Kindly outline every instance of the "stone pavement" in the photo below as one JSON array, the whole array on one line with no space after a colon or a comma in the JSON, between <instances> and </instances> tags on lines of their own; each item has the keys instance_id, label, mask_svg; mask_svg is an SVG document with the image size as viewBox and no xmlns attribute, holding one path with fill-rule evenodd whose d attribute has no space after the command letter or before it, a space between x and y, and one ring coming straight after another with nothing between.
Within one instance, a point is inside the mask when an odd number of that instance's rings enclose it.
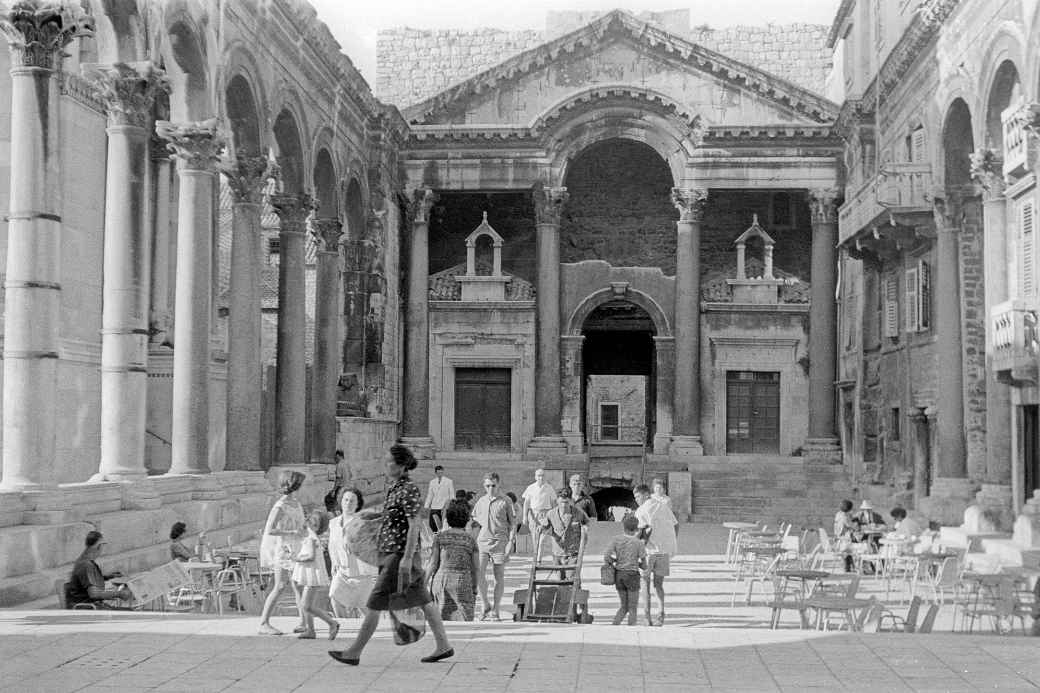
<instances>
[{"instance_id":1,"label":"stone pavement","mask_svg":"<svg viewBox=\"0 0 1040 693\"><path fill-rule=\"evenodd\" d=\"M767 629L768 612L757 592L752 606L729 607L733 583L717 552L721 535L713 528L684 526L680 551L702 551L678 555L669 589L668 623L662 627L611 627L608 622L617 605L612 590L597 584L599 554L591 550L584 575L596 621L592 625L496 623L454 623L447 626L458 655L437 665L422 665L417 660L433 648L430 636L410 647L396 647L383 625L356 668L337 664L327 657L328 642L256 635L256 616L227 616L38 610L0 610L0 691L185 691L416 691L439 690L522 691L568 690L679 691L913 691L1038 690L1040 662L1036 639L1021 636L969 635L941 632L930 635L822 633L795 629L793 616L780 631ZM513 561L507 576L507 595L526 581L525 559ZM342 649L359 622L345 619L336 647ZM600 547L609 527L598 527L591 547ZM295 619L279 616L275 625L290 630ZM947 613L944 629L953 621Z\"/></svg>"}]
</instances>

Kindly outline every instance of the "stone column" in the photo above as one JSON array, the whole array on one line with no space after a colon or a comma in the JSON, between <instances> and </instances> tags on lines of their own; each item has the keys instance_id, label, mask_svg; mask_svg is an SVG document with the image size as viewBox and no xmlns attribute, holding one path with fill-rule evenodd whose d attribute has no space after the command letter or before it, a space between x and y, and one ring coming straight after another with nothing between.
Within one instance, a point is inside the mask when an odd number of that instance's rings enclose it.
<instances>
[{"instance_id":1,"label":"stone column","mask_svg":"<svg viewBox=\"0 0 1040 693\"><path fill-rule=\"evenodd\" d=\"M836 319L837 309L835 303L836 279L837 203L839 190L827 188L809 191L812 233L809 357L809 435L803 446L803 456L826 462L841 462L841 450L835 426L835 413L836 407L834 383L836 375Z\"/></svg>"},{"instance_id":2,"label":"stone column","mask_svg":"<svg viewBox=\"0 0 1040 693\"><path fill-rule=\"evenodd\" d=\"M536 222L537 279L536 284L536 323L537 329L535 387L535 437L527 447L530 455L541 458L549 458L567 453L567 445L562 435L561 416L560 337L560 270L559 235L560 215L569 195L564 187L537 186L533 191Z\"/></svg>"},{"instance_id":3,"label":"stone column","mask_svg":"<svg viewBox=\"0 0 1040 693\"><path fill-rule=\"evenodd\" d=\"M433 456L433 442L429 433L429 355L428 274L429 270L428 251L428 229L431 210L436 199L435 193L426 187L415 191L409 212L412 220L412 234L409 253L407 310L406 315L406 362L403 431L402 441L420 458L428 458Z\"/></svg>"},{"instance_id":4,"label":"stone column","mask_svg":"<svg viewBox=\"0 0 1040 693\"><path fill-rule=\"evenodd\" d=\"M656 376L656 428L653 443L653 453L658 454L667 454L672 437L673 427L673 419L675 372L675 337L663 336L654 336Z\"/></svg>"},{"instance_id":5,"label":"stone column","mask_svg":"<svg viewBox=\"0 0 1040 693\"><path fill-rule=\"evenodd\" d=\"M1011 409L1010 386L997 380L991 364L992 355L989 348L993 338L992 310L994 306L1009 299L1007 225L1007 201L1004 195L1004 182L1001 159L991 150L980 150L973 158L972 175L983 189L983 253L985 285L985 308L984 317L986 337L986 471L982 489L977 497L979 503L999 515L1001 529L1009 529L1013 521L1012 482Z\"/></svg>"},{"instance_id":6,"label":"stone column","mask_svg":"<svg viewBox=\"0 0 1040 693\"><path fill-rule=\"evenodd\" d=\"M277 342L276 409L276 445L275 459L278 465L303 464L306 460L306 439L305 288L305 236L306 220L314 207L312 198L305 194L276 194L269 198L280 219L279 236L279 292Z\"/></svg>"},{"instance_id":7,"label":"stone column","mask_svg":"<svg viewBox=\"0 0 1040 693\"><path fill-rule=\"evenodd\" d=\"M264 191L272 172L268 156L259 154L239 154L232 165L224 168L233 197L232 218L232 243L230 263L228 334L228 369L226 443L226 470L260 470L261 442L260 441L262 385L261 346L261 296L259 272L262 238L260 214Z\"/></svg>"},{"instance_id":8,"label":"stone column","mask_svg":"<svg viewBox=\"0 0 1040 693\"><path fill-rule=\"evenodd\" d=\"M964 510L972 500L973 489L967 475L964 422L963 358L962 343L961 306L959 286L959 231L960 209L957 199L937 197L934 201L934 214L936 229L935 313L937 373L942 374L937 383L936 399L937 407L937 450L933 458L936 462L931 489L931 496L924 505L929 514L945 524L960 524Z\"/></svg>"},{"instance_id":9,"label":"stone column","mask_svg":"<svg viewBox=\"0 0 1040 693\"><path fill-rule=\"evenodd\" d=\"M585 339L584 335L562 335L560 339L561 347L561 421L562 434L570 452L583 452L581 401L582 381L584 376L583 369L583 344Z\"/></svg>"},{"instance_id":10,"label":"stone column","mask_svg":"<svg viewBox=\"0 0 1040 693\"><path fill-rule=\"evenodd\" d=\"M166 88L164 75L149 63L83 66L85 75L94 80L95 90L108 111L108 143L105 204L101 373L101 415L100 468L93 481L127 480L145 477L145 418L147 399L147 364L150 274L151 257L150 200L147 189L151 108L157 90Z\"/></svg>"},{"instance_id":11,"label":"stone column","mask_svg":"<svg viewBox=\"0 0 1040 693\"><path fill-rule=\"evenodd\" d=\"M59 67L63 48L77 35L89 33L93 21L84 15L78 4L25 0L0 11L0 26L11 49L11 75L10 150L6 158L10 166L10 207L8 212L3 361L3 488L12 489L37 486L51 480L55 455L57 376L61 316L60 295L61 178L58 115L59 94L53 72Z\"/></svg>"},{"instance_id":12,"label":"stone column","mask_svg":"<svg viewBox=\"0 0 1040 693\"><path fill-rule=\"evenodd\" d=\"M218 156L223 146L215 118L204 122L181 124L160 121L156 125L157 134L169 141L171 150L180 161L174 332L175 341L174 358L171 457L170 474L209 474L209 410L212 232L212 196Z\"/></svg>"},{"instance_id":13,"label":"stone column","mask_svg":"<svg viewBox=\"0 0 1040 693\"><path fill-rule=\"evenodd\" d=\"M673 426L670 453L674 456L686 457L703 455L700 425L700 237L708 196L708 190L693 188L672 188L672 201L680 213L677 229L676 267L674 317L674 385Z\"/></svg>"},{"instance_id":14,"label":"stone column","mask_svg":"<svg viewBox=\"0 0 1040 693\"><path fill-rule=\"evenodd\" d=\"M172 318L170 296L172 235L171 230L171 202L173 198L173 166L166 143L153 134L151 139L152 177L154 184L154 227L152 243L151 273L151 303L149 327L149 343L154 346L160 346L172 342Z\"/></svg>"},{"instance_id":15,"label":"stone column","mask_svg":"<svg viewBox=\"0 0 1040 693\"><path fill-rule=\"evenodd\" d=\"M343 288L340 257L340 245L342 237L342 223L337 219L313 219L311 223L311 230L317 243L316 291L313 364L312 368L311 405L313 432L311 451L311 462L334 464L337 438L336 413L340 367L339 348L341 340L339 307Z\"/></svg>"}]
</instances>

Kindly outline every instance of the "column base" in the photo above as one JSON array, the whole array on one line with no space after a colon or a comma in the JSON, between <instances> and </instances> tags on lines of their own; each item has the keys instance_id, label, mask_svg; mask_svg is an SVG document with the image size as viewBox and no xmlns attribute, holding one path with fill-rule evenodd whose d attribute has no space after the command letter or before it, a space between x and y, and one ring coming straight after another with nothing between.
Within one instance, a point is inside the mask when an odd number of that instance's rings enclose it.
<instances>
[{"instance_id":1,"label":"column base","mask_svg":"<svg viewBox=\"0 0 1040 693\"><path fill-rule=\"evenodd\" d=\"M104 482L133 482L148 478L147 471L131 472L99 472L92 475L87 481L91 483Z\"/></svg>"},{"instance_id":2,"label":"column base","mask_svg":"<svg viewBox=\"0 0 1040 693\"><path fill-rule=\"evenodd\" d=\"M947 526L961 526L965 519L965 512L975 499L976 486L971 480L964 478L946 478L934 478L931 487L931 494L921 501L920 511L931 519Z\"/></svg>"},{"instance_id":3,"label":"column base","mask_svg":"<svg viewBox=\"0 0 1040 693\"><path fill-rule=\"evenodd\" d=\"M840 464L842 461L842 451L838 438L825 437L827 438L807 438L802 447L802 457L811 462L833 464Z\"/></svg>"},{"instance_id":4,"label":"column base","mask_svg":"<svg viewBox=\"0 0 1040 693\"><path fill-rule=\"evenodd\" d=\"M167 473L164 477L177 477L191 480L191 500L217 500L227 498L227 494L223 486L217 478L208 473L204 474L195 474L172 472Z\"/></svg>"},{"instance_id":5,"label":"column base","mask_svg":"<svg viewBox=\"0 0 1040 693\"><path fill-rule=\"evenodd\" d=\"M564 457L568 451L568 447L567 442L562 435L548 435L546 436L537 436L528 443L525 458L531 460L550 460Z\"/></svg>"},{"instance_id":6,"label":"column base","mask_svg":"<svg viewBox=\"0 0 1040 693\"><path fill-rule=\"evenodd\" d=\"M981 490L975 496L976 504L970 507L966 512L964 523L972 532L1002 532L1011 531L1015 520L1012 498L1012 489L1011 485L983 483Z\"/></svg>"},{"instance_id":7,"label":"column base","mask_svg":"<svg viewBox=\"0 0 1040 693\"><path fill-rule=\"evenodd\" d=\"M685 459L704 455L702 440L701 435L673 435L669 444L668 453L671 458L678 458Z\"/></svg>"},{"instance_id":8,"label":"column base","mask_svg":"<svg viewBox=\"0 0 1040 693\"><path fill-rule=\"evenodd\" d=\"M433 439L428 436L402 436L400 442L411 450L417 460L424 459L434 459L435 455L435 445Z\"/></svg>"}]
</instances>

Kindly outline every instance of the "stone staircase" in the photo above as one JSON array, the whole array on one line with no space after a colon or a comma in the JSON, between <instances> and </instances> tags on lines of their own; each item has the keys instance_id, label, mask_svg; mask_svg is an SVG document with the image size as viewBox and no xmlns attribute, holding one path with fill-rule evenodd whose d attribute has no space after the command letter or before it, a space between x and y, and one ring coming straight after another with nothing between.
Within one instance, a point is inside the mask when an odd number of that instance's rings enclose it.
<instances>
[{"instance_id":1,"label":"stone staircase","mask_svg":"<svg viewBox=\"0 0 1040 693\"><path fill-rule=\"evenodd\" d=\"M813 463L801 457L790 457L741 455L735 456L697 458L690 466L693 479L693 522L760 521L774 523L779 519L790 521L797 527L815 528L820 526L830 528L839 502L843 499L854 499L853 487L841 465Z\"/></svg>"}]
</instances>

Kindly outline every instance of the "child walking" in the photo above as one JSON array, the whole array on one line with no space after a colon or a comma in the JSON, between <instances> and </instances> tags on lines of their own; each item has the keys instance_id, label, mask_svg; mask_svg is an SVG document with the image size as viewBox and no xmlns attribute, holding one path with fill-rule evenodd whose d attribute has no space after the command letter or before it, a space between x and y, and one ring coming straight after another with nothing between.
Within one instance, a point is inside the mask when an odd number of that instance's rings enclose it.
<instances>
[{"instance_id":1,"label":"child walking","mask_svg":"<svg viewBox=\"0 0 1040 693\"><path fill-rule=\"evenodd\" d=\"M306 535L296 556L291 579L303 588L300 604L301 615L303 619L304 631L297 636L302 639L315 639L314 618L316 617L329 625L328 640L334 640L339 630L339 624L328 611L315 605L315 588L328 586L330 581L326 568L319 535L323 534L328 528L328 519L326 513L320 510L314 510L308 517L306 523Z\"/></svg>"},{"instance_id":2,"label":"child walking","mask_svg":"<svg viewBox=\"0 0 1040 693\"><path fill-rule=\"evenodd\" d=\"M636 625L639 596L641 585L640 570L645 570L647 553L644 542L636 536L639 524L638 519L633 515L627 515L622 522L623 534L615 536L604 554L604 562L613 565L615 569L615 585L620 601L620 606L613 620L613 625L620 625L624 616L628 613L628 625Z\"/></svg>"}]
</instances>

